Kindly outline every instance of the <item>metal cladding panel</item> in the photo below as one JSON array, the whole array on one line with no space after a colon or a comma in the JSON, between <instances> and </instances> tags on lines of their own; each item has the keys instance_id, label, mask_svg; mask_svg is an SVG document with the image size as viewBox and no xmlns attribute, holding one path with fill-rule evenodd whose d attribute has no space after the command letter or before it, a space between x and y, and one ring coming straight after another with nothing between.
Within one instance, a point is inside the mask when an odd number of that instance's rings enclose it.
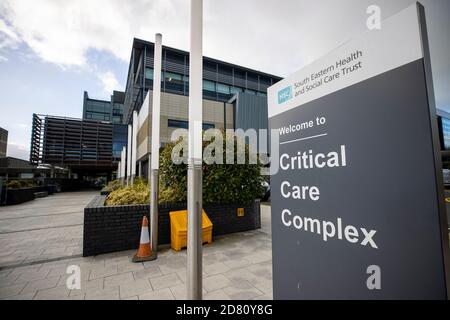
<instances>
[{"instance_id":1,"label":"metal cladding panel","mask_svg":"<svg viewBox=\"0 0 450 320\"><path fill-rule=\"evenodd\" d=\"M113 125L110 123L73 119L52 117L45 117L43 121L45 122L44 131L42 138L37 136L34 143L37 150L42 144L42 158L39 162L60 165L77 165L112 166Z\"/></svg>"},{"instance_id":2,"label":"metal cladding panel","mask_svg":"<svg viewBox=\"0 0 450 320\"><path fill-rule=\"evenodd\" d=\"M236 104L236 123L235 125L236 129L241 129L245 130L252 129L259 130L268 128L268 120L267 99L266 97L253 95L254 94L239 93L237 97Z\"/></svg>"}]
</instances>

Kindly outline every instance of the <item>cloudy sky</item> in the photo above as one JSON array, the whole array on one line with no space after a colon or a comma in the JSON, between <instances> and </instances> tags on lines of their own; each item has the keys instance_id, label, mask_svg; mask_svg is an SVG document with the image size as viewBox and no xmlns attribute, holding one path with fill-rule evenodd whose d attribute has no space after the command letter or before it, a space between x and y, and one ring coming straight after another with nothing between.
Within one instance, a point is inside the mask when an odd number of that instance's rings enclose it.
<instances>
[{"instance_id":1,"label":"cloudy sky","mask_svg":"<svg viewBox=\"0 0 450 320\"><path fill-rule=\"evenodd\" d=\"M133 36L152 41L156 32L162 32L165 45L185 50L189 50L189 0L0 0L0 126L9 130L8 155L28 159L32 113L81 117L83 92L88 91L91 97L108 99L113 89L124 90ZM281 76L287 76L365 30L367 17L366 8L373 3L380 6L383 20L411 4L412 0L204 0L204 55ZM439 108L450 111L450 0L423 0L427 13L437 104Z\"/></svg>"}]
</instances>

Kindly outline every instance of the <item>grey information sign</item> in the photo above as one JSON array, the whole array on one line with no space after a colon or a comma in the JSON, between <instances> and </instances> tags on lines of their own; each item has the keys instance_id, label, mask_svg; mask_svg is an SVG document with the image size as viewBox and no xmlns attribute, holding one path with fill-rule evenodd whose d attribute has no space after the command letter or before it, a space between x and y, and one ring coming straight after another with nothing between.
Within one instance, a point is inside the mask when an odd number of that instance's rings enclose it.
<instances>
[{"instance_id":1,"label":"grey information sign","mask_svg":"<svg viewBox=\"0 0 450 320\"><path fill-rule=\"evenodd\" d=\"M446 299L448 295L448 234L438 147L437 129L423 7L416 5L383 22L381 30L370 31L277 84L269 89L269 126L279 132L279 171L271 178L272 190L273 286L275 299Z\"/></svg>"}]
</instances>

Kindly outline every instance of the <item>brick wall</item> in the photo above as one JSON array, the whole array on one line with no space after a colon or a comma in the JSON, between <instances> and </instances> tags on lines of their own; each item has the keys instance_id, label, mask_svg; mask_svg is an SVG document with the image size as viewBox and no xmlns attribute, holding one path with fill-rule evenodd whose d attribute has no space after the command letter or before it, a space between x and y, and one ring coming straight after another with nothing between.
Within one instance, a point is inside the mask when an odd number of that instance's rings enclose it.
<instances>
[{"instance_id":1,"label":"brick wall","mask_svg":"<svg viewBox=\"0 0 450 320\"><path fill-rule=\"evenodd\" d=\"M145 214L149 219L149 205L122 206L108 207L104 207L105 196L96 196L92 202L85 208L84 217L83 252L83 256L89 256L138 248L140 236L142 218ZM213 236L258 229L261 227L260 210L260 202L258 200L246 205L226 205L220 204L203 206L213 224ZM186 210L186 204L167 204L159 206L158 237L159 245L170 244L170 224L169 211ZM244 217L238 217L237 211L238 208L244 208Z\"/></svg>"}]
</instances>

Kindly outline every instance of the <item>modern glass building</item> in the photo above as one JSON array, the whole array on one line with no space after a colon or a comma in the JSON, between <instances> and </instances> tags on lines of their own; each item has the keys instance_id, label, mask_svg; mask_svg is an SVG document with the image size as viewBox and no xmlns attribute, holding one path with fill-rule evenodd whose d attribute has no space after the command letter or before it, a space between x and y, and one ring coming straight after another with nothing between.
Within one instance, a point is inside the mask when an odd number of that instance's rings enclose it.
<instances>
[{"instance_id":1,"label":"modern glass building","mask_svg":"<svg viewBox=\"0 0 450 320\"><path fill-rule=\"evenodd\" d=\"M206 57L203 57L203 128L232 129L267 129L267 88L282 79L279 77L255 70ZM189 52L163 46L162 51L161 95L160 138L161 147L171 140L172 133L179 128L187 129L188 125L189 89ZM140 112L148 93L149 106L152 102L154 74L154 43L134 38L129 65L125 94L124 123L132 125L134 111ZM131 165L136 165L143 176L147 176L151 146L151 109L148 116L140 117L137 131L137 149L136 162Z\"/></svg>"},{"instance_id":2,"label":"modern glass building","mask_svg":"<svg viewBox=\"0 0 450 320\"><path fill-rule=\"evenodd\" d=\"M83 119L88 120L105 121L109 121L115 124L121 124L123 121L123 117L124 103L125 93L118 91L114 91L111 97L110 101L95 99L90 98L87 92L85 90L83 101Z\"/></svg>"},{"instance_id":3,"label":"modern glass building","mask_svg":"<svg viewBox=\"0 0 450 320\"><path fill-rule=\"evenodd\" d=\"M113 123L113 146L112 144L114 163L120 160L122 148L127 145L127 141L128 134L127 125L123 125L124 105L125 93L120 91L114 91L109 101L89 98L88 92L85 91L83 101L83 120L107 121Z\"/></svg>"},{"instance_id":4,"label":"modern glass building","mask_svg":"<svg viewBox=\"0 0 450 320\"><path fill-rule=\"evenodd\" d=\"M127 146L129 127L132 123L133 111L139 112L148 93L152 94L154 74L153 68L154 43L134 38L129 66L125 92L114 91L109 101L89 98L88 92L84 92L82 119L72 119L61 117L34 115L30 158L33 164L45 163L68 168L82 176L106 174L109 178L116 169L123 147ZM267 88L282 79L279 77L210 58L204 57L203 90L204 129L214 128L229 129L267 128ZM161 144L168 142L174 130L188 127L189 76L189 52L163 46L161 112ZM151 138L150 117L146 117L138 124L137 141L137 171L145 176L147 171Z\"/></svg>"},{"instance_id":5,"label":"modern glass building","mask_svg":"<svg viewBox=\"0 0 450 320\"><path fill-rule=\"evenodd\" d=\"M203 63L203 95L205 100L226 103L237 94L244 93L253 96L267 97L267 88L282 79L280 77L210 58L204 56ZM130 124L133 110L139 111L148 90L152 90L154 74L153 68L154 60L154 43L134 38L128 73L125 96L125 112L124 122ZM163 46L162 55L161 91L165 93L187 96L189 95L189 52Z\"/></svg>"},{"instance_id":6,"label":"modern glass building","mask_svg":"<svg viewBox=\"0 0 450 320\"><path fill-rule=\"evenodd\" d=\"M8 135L8 131L2 128L0 128L0 158L5 157L6 157L7 151Z\"/></svg>"}]
</instances>

